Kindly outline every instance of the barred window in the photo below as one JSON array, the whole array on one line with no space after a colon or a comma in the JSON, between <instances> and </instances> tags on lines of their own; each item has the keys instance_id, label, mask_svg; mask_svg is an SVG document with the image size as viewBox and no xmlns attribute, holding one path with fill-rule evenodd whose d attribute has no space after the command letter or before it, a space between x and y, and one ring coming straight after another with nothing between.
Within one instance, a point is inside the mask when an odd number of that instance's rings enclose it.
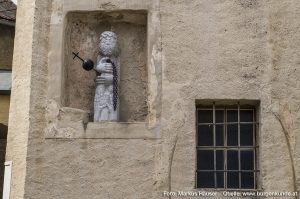
<instances>
[{"instance_id":1,"label":"barred window","mask_svg":"<svg viewBox=\"0 0 300 199\"><path fill-rule=\"evenodd\" d=\"M197 154L196 188L210 188L233 189L256 189L257 184L256 181L257 176L256 153L257 146L256 143L256 131L257 127L255 106L241 106L238 104L235 106L221 106L201 107L197 108L197 144L196 148Z\"/></svg>"}]
</instances>

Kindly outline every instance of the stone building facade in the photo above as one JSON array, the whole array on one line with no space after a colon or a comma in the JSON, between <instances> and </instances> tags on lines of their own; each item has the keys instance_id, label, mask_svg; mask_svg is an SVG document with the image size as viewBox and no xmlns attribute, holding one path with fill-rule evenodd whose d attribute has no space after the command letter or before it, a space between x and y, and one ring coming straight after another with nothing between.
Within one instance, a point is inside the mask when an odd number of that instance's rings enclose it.
<instances>
[{"instance_id":1,"label":"stone building facade","mask_svg":"<svg viewBox=\"0 0 300 199\"><path fill-rule=\"evenodd\" d=\"M300 179L300 153L299 149L300 109L299 67L300 61L300 2L296 0L230 0L112 0L71 1L67 0L21 0L18 5L13 66L13 78L6 161L13 161L11 189L11 198L51 198L78 199L107 198L154 199L172 197L163 195L163 191L214 191L215 189L196 189L196 148L197 142L196 113L197 107L215 104L227 106L240 103L255 106L258 124L257 131L257 191L298 191ZM109 29L118 33L121 49L121 87L120 94L121 122L110 122L94 123L90 118L95 74L82 71L80 63L72 59L72 51L79 51L83 57L95 59L97 51L94 46L101 31ZM223 198L222 190L218 190L218 198Z\"/></svg>"}]
</instances>

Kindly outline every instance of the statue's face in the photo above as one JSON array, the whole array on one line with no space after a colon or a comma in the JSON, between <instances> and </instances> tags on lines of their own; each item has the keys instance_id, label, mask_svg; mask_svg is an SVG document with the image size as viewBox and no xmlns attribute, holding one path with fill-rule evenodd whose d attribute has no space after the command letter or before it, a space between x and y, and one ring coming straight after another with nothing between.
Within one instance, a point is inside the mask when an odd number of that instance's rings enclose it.
<instances>
[{"instance_id":1,"label":"statue's face","mask_svg":"<svg viewBox=\"0 0 300 199\"><path fill-rule=\"evenodd\" d=\"M116 53L117 51L117 37L115 33L108 31L106 31L102 33L100 37L100 41L99 45L100 53L105 56L110 56Z\"/></svg>"}]
</instances>

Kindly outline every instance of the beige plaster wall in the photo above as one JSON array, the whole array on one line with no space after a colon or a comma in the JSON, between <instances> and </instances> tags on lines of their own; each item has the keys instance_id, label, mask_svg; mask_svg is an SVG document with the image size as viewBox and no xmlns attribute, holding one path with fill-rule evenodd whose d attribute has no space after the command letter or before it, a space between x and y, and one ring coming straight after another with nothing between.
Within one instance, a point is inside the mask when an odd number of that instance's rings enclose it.
<instances>
[{"instance_id":1,"label":"beige plaster wall","mask_svg":"<svg viewBox=\"0 0 300 199\"><path fill-rule=\"evenodd\" d=\"M12 186L11 198L23 198L24 194L26 170L26 163L29 132L29 113L31 89L30 88L32 64L33 30L32 28L34 23L33 19L34 13L34 7L32 7L32 1L25 0L20 2L19 6L21 11L18 11L16 24L21 24L16 26L16 32L14 44L14 51L13 68L14 68L12 76L13 80L12 84L11 103L9 123L9 127L7 141L9 144L7 145L6 160L10 160L14 162L11 188Z\"/></svg>"},{"instance_id":2,"label":"beige plaster wall","mask_svg":"<svg viewBox=\"0 0 300 199\"><path fill-rule=\"evenodd\" d=\"M294 182L292 167L284 131L290 135L292 150L292 157L295 161L298 153L296 148L299 129L299 73L295 72L299 69L299 43L300 39L299 30L299 23L295 19L299 17L300 5L298 1L258 1L252 0L222 1L173 1L161 0L161 12L163 60L163 74L162 123L164 124L163 139L167 144L163 144L159 157L163 160L161 164L171 169L160 168L161 178L165 180L161 185L162 189L179 190L193 190L195 184L194 180L195 170L195 99L230 99L234 100L245 99L260 100L259 115L260 126L259 133L259 166L260 172L259 189L266 191L293 191L298 185L298 181ZM298 163L296 162L296 172L299 177ZM277 114L283 125L284 130L276 117ZM222 198L220 194L218 198Z\"/></svg>"},{"instance_id":3,"label":"beige plaster wall","mask_svg":"<svg viewBox=\"0 0 300 199\"><path fill-rule=\"evenodd\" d=\"M120 198L124 197L137 198L152 198L152 192L148 190L153 185L154 165L154 159L157 142L156 136L148 135L148 123L128 123L120 126L128 127L128 130L137 125L144 136L139 136L137 131L129 133L129 138L111 135L104 139L97 136L85 138L83 133L80 138L68 137L57 139L53 136L45 139L47 133L50 129L61 128L68 136L70 132L84 133L86 111L73 108L62 108L60 90L55 86L64 87L62 83L55 84L52 80L59 77L59 81L63 82L62 60L59 65L52 64L58 60L51 56L61 49L59 34L51 38L52 33L58 28L62 30L64 20L68 11L75 9L71 7L76 4L75 11L87 9L90 5L82 6L80 2L76 3L67 1L37 2L25 0L18 7L19 15L26 13L31 16L20 19L17 25L20 30L27 28L31 25L35 30L18 32L16 42L17 49L14 65L20 67L25 55L30 54L31 60L26 60L29 65L24 66L29 73L23 78L17 69L14 75L20 82L14 81L13 92L14 100L12 100L13 111L20 110L19 116L16 112L11 112L10 124L19 123L10 127L8 151L6 159L14 161L12 184L11 198ZM119 1L113 8L125 10L133 8L137 10L147 10L151 13L158 12L156 2L141 1L137 2L133 1ZM60 114L64 114L67 121L83 128L78 132L72 125L65 128L59 125L69 125L60 123ZM28 46L32 51L23 51L18 47L25 46L22 42L22 34L27 34L31 41ZM97 10L110 9L111 4L94 0L93 4L98 6L92 8ZM20 103L21 97L19 91L20 87L25 89L26 94L22 99L24 103ZM152 93L154 103L151 103L151 108L155 107L159 99ZM35 13L28 12L28 6L35 4ZM146 41L148 46L153 46L157 41ZM152 72L150 78L148 86L152 84L151 78L158 72ZM147 94L147 103L153 99ZM156 118L157 112L152 112L152 118ZM88 130L90 126L97 126L92 123L87 125ZM62 10L64 10L60 17L56 18ZM152 67L158 67L150 64L147 70ZM152 62L158 61L151 56ZM143 62L149 62L147 56ZM58 43L59 48L52 48ZM58 59L63 60L62 56L57 56ZM157 85L149 88L156 89ZM98 133L103 133L99 128ZM152 14L149 14L152 22ZM90 129L95 133L96 129ZM126 133L125 128L121 131ZM25 87L30 86L32 90ZM22 120L20 116L25 116Z\"/></svg>"},{"instance_id":4,"label":"beige plaster wall","mask_svg":"<svg viewBox=\"0 0 300 199\"><path fill-rule=\"evenodd\" d=\"M109 1L81 1L76 3L69 1L36 2L36 9L31 8L33 0L23 0L18 9L18 15L24 15L17 23L17 33L14 63L15 70L10 114L8 148L6 160L14 160L12 188L12 198L121 198L154 199L161 198L162 191L194 191L195 159L195 101L225 99L234 101L243 99L260 101L259 112L259 149L260 189L266 191L291 191L298 189L300 152L296 146L299 142L299 101L300 97L299 82L300 37L299 32L300 3L296 0L269 0L265 1L247 0L224 1L220 0L197 0L125 1L121 0ZM83 133L80 138L66 136L61 139L45 138L46 132L58 128L59 120L58 116L64 108L60 105L61 89L61 73L53 63L57 63L52 56L55 52L51 49L58 43L46 42L51 38L54 31L58 41L62 40L61 24L67 11L76 10L92 10L145 9L153 16L161 16L147 21L158 25L147 30L147 37L157 36L157 42L147 42L147 51L151 56L147 57L148 85L149 124L155 124L155 132L161 133L161 138L153 139L138 139L113 137L86 139ZM70 114L67 118L84 130L84 111L72 109ZM286 140L291 144L291 152L295 165L296 179L293 179L293 171ZM24 36L28 37L31 51L24 51ZM63 129L67 134L77 128L75 124ZM162 66L158 63L162 54ZM162 79L156 78L162 71ZM51 84L57 80L58 84Z\"/></svg>"}]
</instances>

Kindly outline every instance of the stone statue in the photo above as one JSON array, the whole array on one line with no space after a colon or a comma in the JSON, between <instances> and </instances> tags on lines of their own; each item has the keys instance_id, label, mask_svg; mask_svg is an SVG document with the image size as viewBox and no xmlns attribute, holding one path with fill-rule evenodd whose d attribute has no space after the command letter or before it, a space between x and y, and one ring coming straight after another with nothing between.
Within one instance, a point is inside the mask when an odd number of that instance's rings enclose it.
<instances>
[{"instance_id":1,"label":"stone statue","mask_svg":"<svg viewBox=\"0 0 300 199\"><path fill-rule=\"evenodd\" d=\"M105 31L100 35L99 50L100 50L95 69L97 71L96 84L96 88L94 102L94 122L105 121L118 121L119 117L119 105L118 92L119 88L118 86L120 70L119 61L119 53L117 37L115 33L109 31Z\"/></svg>"}]
</instances>

